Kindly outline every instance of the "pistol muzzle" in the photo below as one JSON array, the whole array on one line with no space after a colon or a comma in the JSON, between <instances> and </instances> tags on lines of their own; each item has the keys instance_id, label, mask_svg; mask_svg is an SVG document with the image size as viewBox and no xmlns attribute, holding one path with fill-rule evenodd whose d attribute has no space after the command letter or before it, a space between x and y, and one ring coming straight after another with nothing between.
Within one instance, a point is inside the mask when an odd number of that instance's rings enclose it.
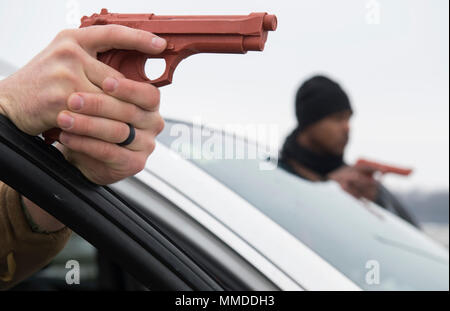
<instances>
[{"instance_id":1,"label":"pistol muzzle","mask_svg":"<svg viewBox=\"0 0 450 311\"><path fill-rule=\"evenodd\" d=\"M277 28L277 19L275 15L266 15L263 20L263 27L265 31L275 31Z\"/></svg>"}]
</instances>

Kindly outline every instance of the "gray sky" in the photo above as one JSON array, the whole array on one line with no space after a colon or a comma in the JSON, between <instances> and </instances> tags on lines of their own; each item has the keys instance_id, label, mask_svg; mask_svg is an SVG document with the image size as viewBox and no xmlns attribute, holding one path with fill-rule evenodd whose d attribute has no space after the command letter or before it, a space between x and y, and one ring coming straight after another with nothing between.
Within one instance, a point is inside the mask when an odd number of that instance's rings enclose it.
<instances>
[{"instance_id":1,"label":"gray sky","mask_svg":"<svg viewBox=\"0 0 450 311\"><path fill-rule=\"evenodd\" d=\"M411 178L386 177L384 182L397 189L449 189L449 2L445 0L400 0L394 1L380 0L380 24L367 24L367 0L239 1L179 1L126 1L110 0L106 1L6 0L0 2L0 58L18 67L22 66L47 45L57 33L80 15L91 15L106 6L111 12L130 13L149 13L178 15L199 14L245 14L264 11L277 14L280 25L276 33L270 33L265 53L250 53L246 55L198 55L184 61L176 71L173 85L162 89L162 112L163 116L192 121L193 116L200 116L207 123L263 123L280 125L279 142L295 125L293 102L295 92L301 81L315 73L323 73L339 80L350 94L356 113L353 122L352 139L346 157L349 163L362 156L390 163L414 167L416 171Z\"/></svg>"}]
</instances>

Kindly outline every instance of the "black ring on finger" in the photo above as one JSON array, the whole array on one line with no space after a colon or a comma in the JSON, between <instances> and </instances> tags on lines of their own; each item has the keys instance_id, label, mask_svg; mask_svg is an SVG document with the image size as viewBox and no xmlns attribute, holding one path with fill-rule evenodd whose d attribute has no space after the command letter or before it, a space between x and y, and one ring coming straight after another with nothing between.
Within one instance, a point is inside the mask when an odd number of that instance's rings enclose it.
<instances>
[{"instance_id":1,"label":"black ring on finger","mask_svg":"<svg viewBox=\"0 0 450 311\"><path fill-rule=\"evenodd\" d=\"M123 147L130 145L134 140L136 136L136 132L134 127L130 124L127 123L128 127L129 125L130 133L127 139L123 142L117 145Z\"/></svg>"}]
</instances>

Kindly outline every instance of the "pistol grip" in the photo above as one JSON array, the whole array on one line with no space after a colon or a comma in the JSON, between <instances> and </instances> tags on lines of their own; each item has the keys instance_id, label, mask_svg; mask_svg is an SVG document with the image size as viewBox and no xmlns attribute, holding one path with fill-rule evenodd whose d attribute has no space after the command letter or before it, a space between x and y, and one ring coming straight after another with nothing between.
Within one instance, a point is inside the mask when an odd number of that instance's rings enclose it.
<instances>
[{"instance_id":1,"label":"pistol grip","mask_svg":"<svg viewBox=\"0 0 450 311\"><path fill-rule=\"evenodd\" d=\"M126 78L141 82L149 83L157 87L162 87L171 84L174 71L176 67L181 60L178 60L178 55L169 55L165 54L157 55L148 55L136 51L122 50L112 50L98 55L98 59L102 62L122 73ZM160 58L166 60L166 69L162 76L155 80L151 80L146 76L145 67L146 61L150 58Z\"/></svg>"},{"instance_id":2,"label":"pistol grip","mask_svg":"<svg viewBox=\"0 0 450 311\"><path fill-rule=\"evenodd\" d=\"M50 145L59 140L59 137L62 131L63 130L56 128L52 128L54 129L49 130L42 134L44 138L46 143Z\"/></svg>"}]
</instances>

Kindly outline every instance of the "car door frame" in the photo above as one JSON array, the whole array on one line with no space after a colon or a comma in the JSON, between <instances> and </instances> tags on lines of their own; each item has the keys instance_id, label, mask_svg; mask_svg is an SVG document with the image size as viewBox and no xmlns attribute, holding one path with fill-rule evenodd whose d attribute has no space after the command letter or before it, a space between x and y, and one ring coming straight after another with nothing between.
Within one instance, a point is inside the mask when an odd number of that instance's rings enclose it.
<instances>
[{"instance_id":1,"label":"car door frame","mask_svg":"<svg viewBox=\"0 0 450 311\"><path fill-rule=\"evenodd\" d=\"M182 201L176 200L172 197L160 192L147 183L136 177L132 177L121 181L111 186L114 192L126 200L141 217L154 224L164 235L181 249L220 284L226 290L267 291L284 289L278 283L269 278L235 248L236 244L227 243L185 211L186 204L195 204L178 192L178 197L184 197ZM240 243L247 243L236 236L234 241ZM291 288L302 290L299 286ZM267 263L275 268L272 263ZM160 179L157 183L161 184Z\"/></svg>"},{"instance_id":2,"label":"car door frame","mask_svg":"<svg viewBox=\"0 0 450 311\"><path fill-rule=\"evenodd\" d=\"M25 134L18 129L5 117L0 115L0 180L12 187L69 227L98 249L103 252L145 286L152 290L223 290L224 288L170 241L151 223L146 221L108 187L101 187L90 182L75 168L67 162L57 149L44 143L42 139Z\"/></svg>"}]
</instances>

